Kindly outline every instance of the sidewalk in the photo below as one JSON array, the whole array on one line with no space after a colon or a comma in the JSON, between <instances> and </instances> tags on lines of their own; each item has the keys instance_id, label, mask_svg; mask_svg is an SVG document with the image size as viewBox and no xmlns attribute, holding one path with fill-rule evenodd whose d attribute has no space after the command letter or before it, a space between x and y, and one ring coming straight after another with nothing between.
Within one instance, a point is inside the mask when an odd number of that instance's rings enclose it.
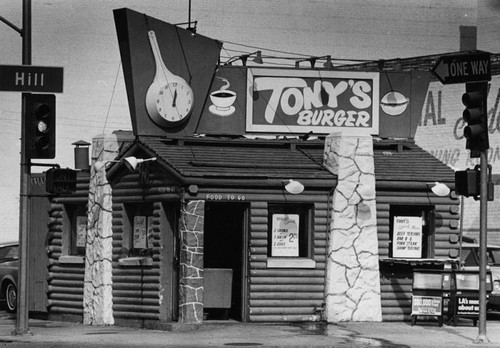
<instances>
[{"instance_id":1,"label":"sidewalk","mask_svg":"<svg viewBox=\"0 0 500 348\"><path fill-rule=\"evenodd\" d=\"M453 347L500 347L500 321L487 321L487 336L490 344L477 344L472 342L478 338L478 328L473 326L472 321L462 320L457 327L445 325L439 327L436 322L426 322L412 326L407 322L374 323L352 322L336 324L314 323L288 324L262 324L227 322L206 322L195 330L186 332L172 331L149 330L116 326L86 326L74 323L29 319L29 335L13 336L12 332L16 326L15 318L0 318L0 346L17 347L132 347L276 347Z\"/></svg>"}]
</instances>

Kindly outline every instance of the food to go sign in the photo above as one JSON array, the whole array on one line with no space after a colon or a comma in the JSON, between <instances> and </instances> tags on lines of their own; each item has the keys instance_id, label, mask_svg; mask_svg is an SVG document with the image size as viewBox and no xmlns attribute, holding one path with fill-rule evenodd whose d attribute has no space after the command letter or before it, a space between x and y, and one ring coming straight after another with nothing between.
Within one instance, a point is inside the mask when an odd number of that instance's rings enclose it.
<instances>
[{"instance_id":1,"label":"food to go sign","mask_svg":"<svg viewBox=\"0 0 500 348\"><path fill-rule=\"evenodd\" d=\"M301 133L331 133L337 131L348 132L354 134L378 134L379 86L379 74L364 72L346 72L317 70L278 70L252 69L247 82L247 89L251 94L247 104L247 131L275 133L280 132L288 133L292 132Z\"/></svg>"}]
</instances>

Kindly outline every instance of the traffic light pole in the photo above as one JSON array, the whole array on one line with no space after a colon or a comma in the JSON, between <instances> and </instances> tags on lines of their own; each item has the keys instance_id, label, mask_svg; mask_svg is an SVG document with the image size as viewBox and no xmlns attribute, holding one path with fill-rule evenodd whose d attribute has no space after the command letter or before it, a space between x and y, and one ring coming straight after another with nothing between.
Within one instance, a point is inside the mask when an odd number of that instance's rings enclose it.
<instances>
[{"instance_id":1,"label":"traffic light pole","mask_svg":"<svg viewBox=\"0 0 500 348\"><path fill-rule=\"evenodd\" d=\"M486 319L487 305L486 289L487 265L487 212L488 190L487 179L488 181L488 169L487 156L488 150L480 151L480 233L479 237L480 249L479 258L480 256L479 273L479 329L478 336L475 343L488 343L489 341L486 334L486 325L487 317Z\"/></svg>"},{"instance_id":2,"label":"traffic light pole","mask_svg":"<svg viewBox=\"0 0 500 348\"><path fill-rule=\"evenodd\" d=\"M21 123L21 152L20 175L20 203L19 226L19 246L20 250L19 255L18 289L16 327L12 334L15 335L27 335L31 334L28 326L29 313L28 302L28 264L29 246L28 242L29 218L29 210L30 200L29 193L30 159L27 154L26 143L26 117L25 113L27 94L22 92ZM22 38L22 65L31 65L31 0L23 0L23 27L21 32Z\"/></svg>"}]
</instances>

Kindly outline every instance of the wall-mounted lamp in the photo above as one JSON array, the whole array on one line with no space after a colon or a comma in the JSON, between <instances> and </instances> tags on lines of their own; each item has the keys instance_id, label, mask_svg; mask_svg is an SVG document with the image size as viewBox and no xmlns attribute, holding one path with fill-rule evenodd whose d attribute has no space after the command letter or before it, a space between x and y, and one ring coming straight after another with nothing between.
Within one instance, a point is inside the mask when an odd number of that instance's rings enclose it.
<instances>
[{"instance_id":1,"label":"wall-mounted lamp","mask_svg":"<svg viewBox=\"0 0 500 348\"><path fill-rule=\"evenodd\" d=\"M154 157L146 159L139 159L135 157L131 156L132 157L128 157L124 158L124 162L127 168L131 171L135 171L135 168L136 170L138 164L148 161L153 161L157 160L157 157Z\"/></svg>"},{"instance_id":2,"label":"wall-mounted lamp","mask_svg":"<svg viewBox=\"0 0 500 348\"><path fill-rule=\"evenodd\" d=\"M296 61L295 62L295 67L298 68L300 67L300 63L302 62L309 61L312 69L313 68L314 68L317 60L326 59L326 62L322 65L326 68L329 69L333 69L334 67L332 61L331 55L327 55L323 56L317 57L312 57Z\"/></svg>"},{"instance_id":3,"label":"wall-mounted lamp","mask_svg":"<svg viewBox=\"0 0 500 348\"><path fill-rule=\"evenodd\" d=\"M327 55L326 58L326 62L322 65L326 68L328 69L332 69L334 68L334 64L333 66L331 55Z\"/></svg>"},{"instance_id":4,"label":"wall-mounted lamp","mask_svg":"<svg viewBox=\"0 0 500 348\"><path fill-rule=\"evenodd\" d=\"M304 185L298 181L291 179L290 178L288 182L284 187L285 189L288 193L293 194L298 194L302 193L304 189Z\"/></svg>"},{"instance_id":5,"label":"wall-mounted lamp","mask_svg":"<svg viewBox=\"0 0 500 348\"><path fill-rule=\"evenodd\" d=\"M241 60L243 66L246 66L249 57L253 55L256 57L252 59L252 61L258 64L263 64L262 56L262 52L261 51L257 51L249 54L245 54L240 56L232 57L223 65L232 65L232 63L238 60Z\"/></svg>"},{"instance_id":6,"label":"wall-mounted lamp","mask_svg":"<svg viewBox=\"0 0 500 348\"><path fill-rule=\"evenodd\" d=\"M431 191L438 196L443 197L449 195L451 190L450 189L448 186L442 183L437 182L431 183L430 184L434 185L431 187Z\"/></svg>"}]
</instances>

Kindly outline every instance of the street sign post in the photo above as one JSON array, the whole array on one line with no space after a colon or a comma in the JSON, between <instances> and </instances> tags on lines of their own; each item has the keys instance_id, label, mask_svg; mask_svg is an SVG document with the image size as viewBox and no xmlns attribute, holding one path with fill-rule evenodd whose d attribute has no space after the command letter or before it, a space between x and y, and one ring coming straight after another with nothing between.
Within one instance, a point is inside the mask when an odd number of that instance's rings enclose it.
<instances>
[{"instance_id":1,"label":"street sign post","mask_svg":"<svg viewBox=\"0 0 500 348\"><path fill-rule=\"evenodd\" d=\"M472 53L468 53L442 56L438 59L432 71L439 80L444 84L453 84L480 81L491 81L491 57L489 52L474 52Z\"/></svg>"},{"instance_id":2,"label":"street sign post","mask_svg":"<svg viewBox=\"0 0 500 348\"><path fill-rule=\"evenodd\" d=\"M63 67L49 67L25 65L0 65L0 91L24 92L45 93L63 93Z\"/></svg>"},{"instance_id":3,"label":"street sign post","mask_svg":"<svg viewBox=\"0 0 500 348\"><path fill-rule=\"evenodd\" d=\"M491 57L489 52L476 51L476 52L442 56L437 61L432 71L443 84L450 84L467 83L466 95L466 102L468 116L474 111L475 105L469 105L469 101L468 97L475 93L480 94L483 99L481 106L481 123L487 122L486 105L488 87L486 81L491 81ZM471 149L471 157L480 157L480 184L479 188L480 204L480 211L479 242L480 246L479 279L479 329L478 336L474 343L485 343L489 342L486 333L486 317L487 303L486 292L487 260L487 211L488 189L487 183L488 177L488 150L489 146L487 138L488 131L486 126L486 139L475 148L467 146ZM469 133L473 127L478 127L473 121L469 126ZM471 121L471 117L465 117L467 122ZM470 139L473 134L469 134L468 141L468 143Z\"/></svg>"}]
</instances>

